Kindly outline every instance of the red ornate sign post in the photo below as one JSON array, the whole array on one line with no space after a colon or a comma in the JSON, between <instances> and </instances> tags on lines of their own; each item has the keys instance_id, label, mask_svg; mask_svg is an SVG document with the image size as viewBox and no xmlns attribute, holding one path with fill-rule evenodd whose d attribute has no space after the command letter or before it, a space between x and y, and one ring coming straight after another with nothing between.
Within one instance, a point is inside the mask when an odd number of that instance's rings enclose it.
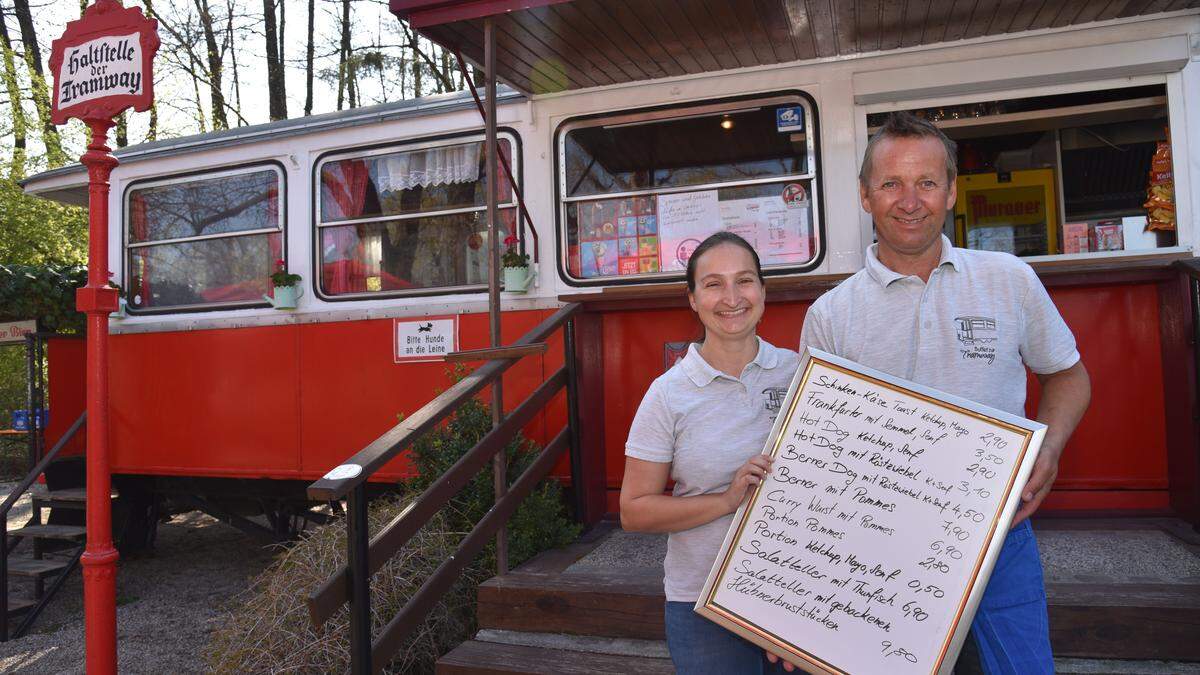
<instances>
[{"instance_id":1,"label":"red ornate sign post","mask_svg":"<svg viewBox=\"0 0 1200 675\"><path fill-rule=\"evenodd\" d=\"M148 110L153 100L152 62L160 44L155 20L147 19L138 8L124 8L118 0L96 0L78 21L70 22L64 34L53 43L50 64L54 77L52 122L63 125L71 118L81 119L91 130L90 144L81 159L89 174L89 283L77 291L77 308L87 314L87 545L81 560L83 566L86 633L86 667L89 674L113 673L117 671L115 589L117 553L112 541L108 439L108 315L118 308L117 291L108 286L108 221L109 175L118 163L107 145L107 134L117 115L130 106L138 111Z\"/></svg>"}]
</instances>

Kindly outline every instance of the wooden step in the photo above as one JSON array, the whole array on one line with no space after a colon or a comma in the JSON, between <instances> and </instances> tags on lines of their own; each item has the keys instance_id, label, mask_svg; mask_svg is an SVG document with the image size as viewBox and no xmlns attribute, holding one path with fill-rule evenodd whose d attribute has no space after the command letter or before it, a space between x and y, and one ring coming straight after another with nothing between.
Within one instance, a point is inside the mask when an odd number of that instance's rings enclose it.
<instances>
[{"instance_id":1,"label":"wooden step","mask_svg":"<svg viewBox=\"0 0 1200 675\"><path fill-rule=\"evenodd\" d=\"M19 615L28 611L36 605L37 601L32 599L24 598L18 598L10 597L8 601L8 612L10 617ZM10 630L13 628L10 625Z\"/></svg>"},{"instance_id":2,"label":"wooden step","mask_svg":"<svg viewBox=\"0 0 1200 675\"><path fill-rule=\"evenodd\" d=\"M440 675L493 675L522 673L527 674L602 674L623 675L634 673L641 675L666 675L675 672L669 659L589 653L474 641L461 644L437 661L436 672Z\"/></svg>"},{"instance_id":3,"label":"wooden step","mask_svg":"<svg viewBox=\"0 0 1200 675\"><path fill-rule=\"evenodd\" d=\"M87 500L86 488L69 488L50 491L43 486L39 485L32 488L32 498L37 505L49 507L58 506L68 508L85 508ZM110 499L117 499L120 495L114 488L110 494Z\"/></svg>"},{"instance_id":4,"label":"wooden step","mask_svg":"<svg viewBox=\"0 0 1200 675\"><path fill-rule=\"evenodd\" d=\"M35 525L9 531L10 536L58 539L77 542L82 540L86 533L85 528L80 526L60 525Z\"/></svg>"},{"instance_id":5,"label":"wooden step","mask_svg":"<svg viewBox=\"0 0 1200 675\"><path fill-rule=\"evenodd\" d=\"M1200 584L1069 584L1047 584L1051 640L1055 656L1108 659L1148 659L1178 661L1200 661Z\"/></svg>"},{"instance_id":6,"label":"wooden step","mask_svg":"<svg viewBox=\"0 0 1200 675\"><path fill-rule=\"evenodd\" d=\"M663 614L665 601L660 573L525 574L519 571L490 579L479 587L477 617L480 628L532 632L541 632L660 640L664 638Z\"/></svg>"},{"instance_id":7,"label":"wooden step","mask_svg":"<svg viewBox=\"0 0 1200 675\"><path fill-rule=\"evenodd\" d=\"M7 562L7 568L10 575L34 578L43 578L58 574L69 567L69 563L61 560L20 558L10 557Z\"/></svg>"}]
</instances>

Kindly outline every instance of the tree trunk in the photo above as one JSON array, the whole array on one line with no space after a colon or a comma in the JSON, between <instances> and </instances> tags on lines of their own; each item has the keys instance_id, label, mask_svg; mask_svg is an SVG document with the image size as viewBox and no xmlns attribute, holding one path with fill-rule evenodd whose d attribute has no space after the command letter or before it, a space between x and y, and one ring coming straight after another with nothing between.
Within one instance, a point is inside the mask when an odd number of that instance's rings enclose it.
<instances>
[{"instance_id":1,"label":"tree trunk","mask_svg":"<svg viewBox=\"0 0 1200 675\"><path fill-rule=\"evenodd\" d=\"M118 148L126 147L128 144L128 126L127 121L128 111L122 113L118 116L115 131L115 143Z\"/></svg>"},{"instance_id":2,"label":"tree trunk","mask_svg":"<svg viewBox=\"0 0 1200 675\"><path fill-rule=\"evenodd\" d=\"M239 120L237 125L241 126L244 122L241 112L242 103L240 93L240 78L237 59L237 49L233 47L235 39L233 26L234 6L234 0L227 0L227 23L224 43L221 48L222 55L228 50L231 57L234 96L235 100L234 111Z\"/></svg>"},{"instance_id":3,"label":"tree trunk","mask_svg":"<svg viewBox=\"0 0 1200 675\"><path fill-rule=\"evenodd\" d=\"M284 63L285 45L286 13L286 8L287 0L276 0L279 10L278 37L278 49L277 51L281 64Z\"/></svg>"},{"instance_id":4,"label":"tree trunk","mask_svg":"<svg viewBox=\"0 0 1200 675\"><path fill-rule=\"evenodd\" d=\"M0 47L3 51L4 82L11 109L14 141L12 155L9 166L9 176L14 182L24 178L25 172L27 133L27 122L21 96L14 55L2 8L0 8Z\"/></svg>"},{"instance_id":5,"label":"tree trunk","mask_svg":"<svg viewBox=\"0 0 1200 675\"><path fill-rule=\"evenodd\" d=\"M24 57L30 72L32 94L41 126L43 141L46 151L47 164L49 168L56 168L66 163L66 157L62 149L59 135L50 118L50 97L43 70L40 51L35 28L30 11L29 0L14 0L14 7L21 33Z\"/></svg>"},{"instance_id":6,"label":"tree trunk","mask_svg":"<svg viewBox=\"0 0 1200 675\"><path fill-rule=\"evenodd\" d=\"M308 32L306 54L306 94L304 114L308 116L312 114L313 98L314 56L314 43L315 27L314 23L315 7L315 0L308 0Z\"/></svg>"},{"instance_id":7,"label":"tree trunk","mask_svg":"<svg viewBox=\"0 0 1200 675\"><path fill-rule=\"evenodd\" d=\"M409 42L409 46L412 53L412 58L411 62L413 82L413 98L420 98L422 95L422 79L421 56L418 39L416 31L408 31Z\"/></svg>"},{"instance_id":8,"label":"tree trunk","mask_svg":"<svg viewBox=\"0 0 1200 675\"><path fill-rule=\"evenodd\" d=\"M152 100L149 112L148 129L145 142L156 141L157 133L157 104ZM152 0L143 0L143 4L145 9L145 15L149 18L157 18L154 12Z\"/></svg>"},{"instance_id":9,"label":"tree trunk","mask_svg":"<svg viewBox=\"0 0 1200 675\"><path fill-rule=\"evenodd\" d=\"M271 121L287 119L284 73L284 69L280 49L281 44L277 36L274 0L263 0L264 23L265 29L268 88L269 98L269 117Z\"/></svg>"},{"instance_id":10,"label":"tree trunk","mask_svg":"<svg viewBox=\"0 0 1200 675\"><path fill-rule=\"evenodd\" d=\"M198 65L192 52L188 49L188 54L190 66L189 72L193 84L194 92L197 108L197 120L200 133L205 133L207 130L206 118L203 110L203 104L201 96L199 79L196 74Z\"/></svg>"},{"instance_id":11,"label":"tree trunk","mask_svg":"<svg viewBox=\"0 0 1200 675\"><path fill-rule=\"evenodd\" d=\"M228 123L225 109L226 105L223 93L222 76L223 63L221 54L218 47L207 0L194 0L199 16L207 50L207 55L212 121L213 130L228 129Z\"/></svg>"},{"instance_id":12,"label":"tree trunk","mask_svg":"<svg viewBox=\"0 0 1200 675\"><path fill-rule=\"evenodd\" d=\"M338 93L338 110L342 110L344 106L346 90L348 90L351 53L350 24L350 0L342 0L342 12L341 35L339 50Z\"/></svg>"}]
</instances>

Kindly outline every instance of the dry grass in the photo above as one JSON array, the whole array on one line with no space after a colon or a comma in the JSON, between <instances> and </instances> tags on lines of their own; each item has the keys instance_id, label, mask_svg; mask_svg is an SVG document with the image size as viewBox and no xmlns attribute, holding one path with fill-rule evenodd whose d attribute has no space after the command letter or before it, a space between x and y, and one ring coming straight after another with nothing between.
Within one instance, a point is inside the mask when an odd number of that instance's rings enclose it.
<instances>
[{"instance_id":1,"label":"dry grass","mask_svg":"<svg viewBox=\"0 0 1200 675\"><path fill-rule=\"evenodd\" d=\"M345 606L320 629L312 626L305 603L306 596L345 562L345 524L342 520L312 531L255 580L247 591L234 600L237 604L214 635L204 655L210 668L217 673L320 673L345 672L349 666L349 611ZM377 634L441 562L450 556L465 533L445 531L446 517L438 515L416 535L409 545L374 575L371 582L373 636ZM434 663L441 654L470 636L474 628L474 589L486 575L477 562L439 604L389 666L389 671L409 673L432 672ZM400 511L405 504L397 499L379 499L370 512L370 531L377 532Z\"/></svg>"}]
</instances>

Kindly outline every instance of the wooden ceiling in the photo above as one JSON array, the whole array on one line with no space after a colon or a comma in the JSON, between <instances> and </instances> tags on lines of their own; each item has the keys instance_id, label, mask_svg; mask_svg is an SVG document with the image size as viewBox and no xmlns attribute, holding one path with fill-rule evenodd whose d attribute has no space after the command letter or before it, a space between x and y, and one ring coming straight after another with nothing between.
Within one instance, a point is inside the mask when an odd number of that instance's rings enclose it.
<instances>
[{"instance_id":1,"label":"wooden ceiling","mask_svg":"<svg viewBox=\"0 0 1200 675\"><path fill-rule=\"evenodd\" d=\"M410 20L427 37L477 63L483 62L483 16L492 15L496 24L499 79L526 93L544 93L713 71L881 51L995 35L1086 24L1114 19L1200 8L1198 0L390 0L393 13Z\"/></svg>"}]
</instances>

